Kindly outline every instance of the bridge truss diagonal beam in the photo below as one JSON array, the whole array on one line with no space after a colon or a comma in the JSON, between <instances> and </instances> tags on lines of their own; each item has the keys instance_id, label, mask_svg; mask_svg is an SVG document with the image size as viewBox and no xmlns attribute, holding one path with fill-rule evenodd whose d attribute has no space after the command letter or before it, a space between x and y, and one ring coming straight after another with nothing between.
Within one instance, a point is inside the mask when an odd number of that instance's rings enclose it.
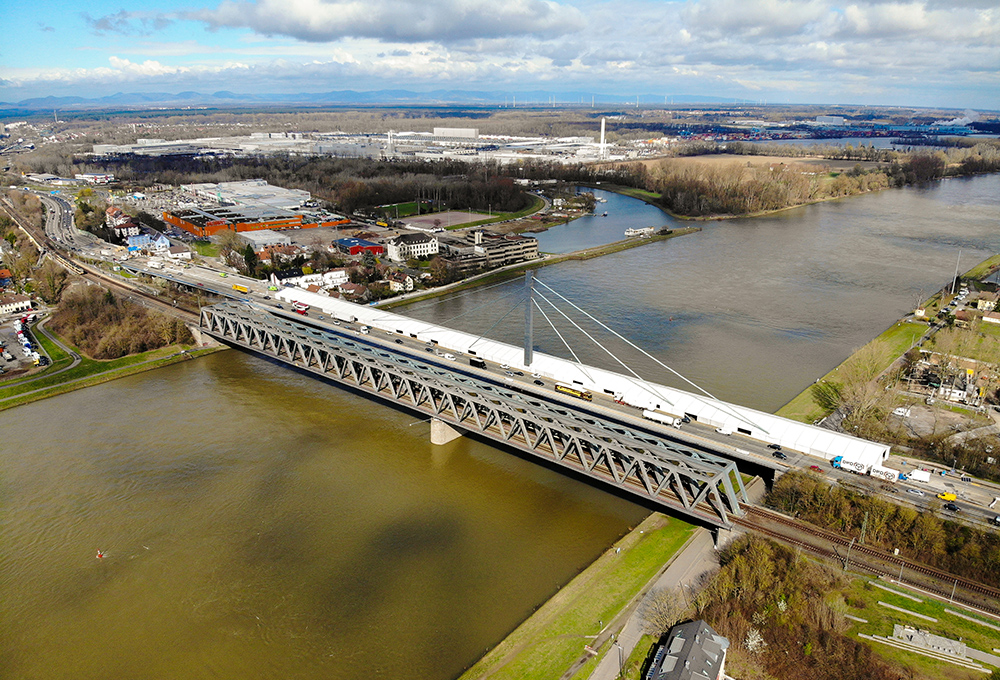
<instances>
[{"instance_id":1,"label":"bridge truss diagonal beam","mask_svg":"<svg viewBox=\"0 0 1000 680\"><path fill-rule=\"evenodd\" d=\"M296 323L248 305L228 302L201 309L200 327L208 334L230 344L248 349L433 417L556 464L714 526L731 528L731 516L742 516L741 502L749 502L735 462L599 417L581 404L579 408L482 377L449 362L439 363L375 341Z\"/></svg>"}]
</instances>

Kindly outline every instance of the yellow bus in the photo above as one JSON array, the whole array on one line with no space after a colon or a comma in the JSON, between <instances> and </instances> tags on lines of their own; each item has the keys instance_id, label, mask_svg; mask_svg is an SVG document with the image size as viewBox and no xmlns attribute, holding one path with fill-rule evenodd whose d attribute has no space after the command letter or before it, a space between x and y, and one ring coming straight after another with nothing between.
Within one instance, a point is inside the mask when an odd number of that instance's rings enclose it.
<instances>
[{"instance_id":1,"label":"yellow bus","mask_svg":"<svg viewBox=\"0 0 1000 680\"><path fill-rule=\"evenodd\" d=\"M248 293L249 291L248 287L238 284L233 284L232 288L236 291L243 293Z\"/></svg>"},{"instance_id":2,"label":"yellow bus","mask_svg":"<svg viewBox=\"0 0 1000 680\"><path fill-rule=\"evenodd\" d=\"M588 401L592 401L593 397L591 392L573 387L572 386L560 383L556 383L554 387L556 391Z\"/></svg>"}]
</instances>

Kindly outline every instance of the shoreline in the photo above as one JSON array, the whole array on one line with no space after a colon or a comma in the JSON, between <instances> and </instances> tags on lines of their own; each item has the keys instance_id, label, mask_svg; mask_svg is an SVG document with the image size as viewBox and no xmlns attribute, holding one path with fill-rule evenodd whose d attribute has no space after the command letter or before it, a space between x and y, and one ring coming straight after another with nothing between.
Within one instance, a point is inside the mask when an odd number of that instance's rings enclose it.
<instances>
[{"instance_id":1,"label":"shoreline","mask_svg":"<svg viewBox=\"0 0 1000 680\"><path fill-rule=\"evenodd\" d=\"M835 376L840 369L862 348L857 348L829 371L820 377L778 409L774 414L803 422L813 422L811 418L805 420L795 417L797 409L801 409L803 404L810 405L813 411L820 408L812 399L811 391L812 385L818 382L828 380ZM921 329L921 338L930 330L931 326L923 323L913 324L907 320L912 316L912 312L904 315L883 331L871 339L869 343L879 340L891 340L898 329L914 326L911 330ZM1000 267L1000 254L990 256L960 275L959 279L972 279L978 281L991 273ZM926 307L930 306L932 301L939 296L939 290L921 303ZM899 360L899 356L895 356L891 364Z\"/></svg>"},{"instance_id":2,"label":"shoreline","mask_svg":"<svg viewBox=\"0 0 1000 680\"><path fill-rule=\"evenodd\" d=\"M573 260L588 260L656 242L683 236L701 231L701 227L691 226L671 230L670 234L652 236L643 238L637 237L629 238L594 247L563 254L548 254L538 259L519 263L477 275L464 280L412 295L403 299L397 298L388 299L385 303L374 305L380 309L392 309L406 306L413 303L429 300L454 292L462 291L515 278L525 271Z\"/></svg>"}]
</instances>

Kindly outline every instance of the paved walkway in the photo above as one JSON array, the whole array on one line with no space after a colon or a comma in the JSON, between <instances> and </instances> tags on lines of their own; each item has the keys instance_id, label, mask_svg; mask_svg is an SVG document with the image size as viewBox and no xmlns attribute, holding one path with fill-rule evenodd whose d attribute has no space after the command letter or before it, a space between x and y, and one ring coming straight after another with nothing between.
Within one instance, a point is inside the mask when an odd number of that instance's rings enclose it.
<instances>
[{"instance_id":1,"label":"paved walkway","mask_svg":"<svg viewBox=\"0 0 1000 680\"><path fill-rule=\"evenodd\" d=\"M690 594L702 576L718 567L718 559L711 532L700 527L686 546L652 584L646 590L680 588ZM617 628L618 632L614 644L590 676L590 680L615 680L620 674L620 661L628 658L638 643L643 633L643 620L638 608L643 598L636 598L636 604L624 613L625 619L623 625L620 619L612 623L606 630L610 637ZM603 640L599 638L592 646L599 647Z\"/></svg>"}]
</instances>

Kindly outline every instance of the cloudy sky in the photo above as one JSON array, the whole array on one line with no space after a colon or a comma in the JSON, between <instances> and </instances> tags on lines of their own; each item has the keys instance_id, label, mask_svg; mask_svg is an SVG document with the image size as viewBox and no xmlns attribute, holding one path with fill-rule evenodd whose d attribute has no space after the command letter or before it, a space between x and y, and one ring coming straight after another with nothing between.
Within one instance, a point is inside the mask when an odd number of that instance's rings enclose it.
<instances>
[{"instance_id":1,"label":"cloudy sky","mask_svg":"<svg viewBox=\"0 0 1000 680\"><path fill-rule=\"evenodd\" d=\"M127 3L116 0L1 0L0 9L4 38L0 46L0 102L52 95L102 96L118 92L212 92L295 93L398 88L419 91L442 89L505 91L587 92L631 96L636 94L734 97L778 103L874 104L1000 109L1000 3L996 0L920 0L913 2L817 0L153 0Z\"/></svg>"}]
</instances>

